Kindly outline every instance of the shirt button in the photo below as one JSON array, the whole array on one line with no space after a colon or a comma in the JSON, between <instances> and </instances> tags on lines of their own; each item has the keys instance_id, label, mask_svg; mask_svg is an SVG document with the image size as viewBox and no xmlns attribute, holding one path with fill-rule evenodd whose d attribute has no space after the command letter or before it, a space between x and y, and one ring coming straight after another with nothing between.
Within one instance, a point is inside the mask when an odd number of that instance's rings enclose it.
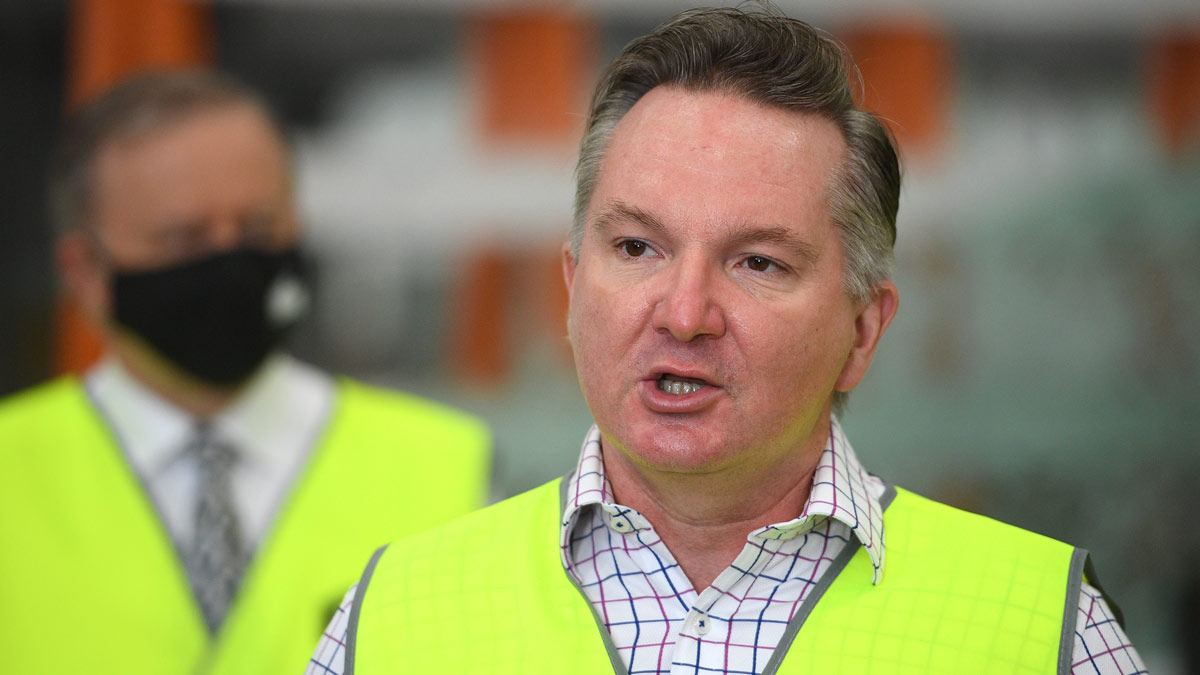
<instances>
[{"instance_id":1,"label":"shirt button","mask_svg":"<svg viewBox=\"0 0 1200 675\"><path fill-rule=\"evenodd\" d=\"M696 628L698 634L703 635L709 633L711 626L711 620L706 613L697 613Z\"/></svg>"},{"instance_id":2,"label":"shirt button","mask_svg":"<svg viewBox=\"0 0 1200 675\"><path fill-rule=\"evenodd\" d=\"M629 521L623 517L615 517L610 522L610 526L614 529L620 532L627 532L632 530L632 527Z\"/></svg>"}]
</instances>

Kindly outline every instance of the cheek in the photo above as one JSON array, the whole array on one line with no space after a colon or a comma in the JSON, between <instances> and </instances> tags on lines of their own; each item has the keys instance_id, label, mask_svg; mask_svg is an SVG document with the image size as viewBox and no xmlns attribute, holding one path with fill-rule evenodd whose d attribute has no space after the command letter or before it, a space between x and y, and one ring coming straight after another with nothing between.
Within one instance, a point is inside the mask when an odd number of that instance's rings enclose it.
<instances>
[{"instance_id":1,"label":"cheek","mask_svg":"<svg viewBox=\"0 0 1200 675\"><path fill-rule=\"evenodd\" d=\"M590 344L598 346L611 345L614 350L636 326L639 314L637 296L626 287L600 284L586 277L577 277L568 314L568 331L573 345Z\"/></svg>"},{"instance_id":2,"label":"cheek","mask_svg":"<svg viewBox=\"0 0 1200 675\"><path fill-rule=\"evenodd\" d=\"M597 304L594 293L588 290L582 280L577 279L575 290L572 295L567 318L568 339L575 357L576 367L581 379L581 384L587 384L586 372L597 367L596 361L602 354L598 348L603 342L602 330L603 324L596 319L603 311Z\"/></svg>"},{"instance_id":3,"label":"cheek","mask_svg":"<svg viewBox=\"0 0 1200 675\"><path fill-rule=\"evenodd\" d=\"M642 294L623 286L609 287L581 277L576 277L567 319L568 338L572 348L581 385L585 390L618 386L634 364L639 338L646 330L646 316Z\"/></svg>"},{"instance_id":4,"label":"cheek","mask_svg":"<svg viewBox=\"0 0 1200 675\"><path fill-rule=\"evenodd\" d=\"M843 366L852 340L852 331L848 331L842 326L840 313L831 307L815 307L810 311L780 311L762 312L748 317L740 314L736 319L740 350L745 355L747 368L756 378L772 382L775 396L781 392L802 390L807 394L811 388L824 387L826 380L833 381Z\"/></svg>"},{"instance_id":5,"label":"cheek","mask_svg":"<svg viewBox=\"0 0 1200 675\"><path fill-rule=\"evenodd\" d=\"M572 349L579 388L589 408L593 410L606 410L609 406L602 404L611 398L610 390L614 374L612 366L609 362L607 356L613 350L607 349L604 336L598 333L599 328L593 304L580 302L577 295L568 314L568 338Z\"/></svg>"}]
</instances>

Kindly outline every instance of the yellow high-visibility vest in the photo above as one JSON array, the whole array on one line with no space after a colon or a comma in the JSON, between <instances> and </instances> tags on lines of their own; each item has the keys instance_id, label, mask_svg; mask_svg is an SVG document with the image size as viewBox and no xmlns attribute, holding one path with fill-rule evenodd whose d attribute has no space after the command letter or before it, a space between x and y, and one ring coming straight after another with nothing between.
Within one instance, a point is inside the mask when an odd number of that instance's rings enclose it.
<instances>
[{"instance_id":1,"label":"yellow high-visibility vest","mask_svg":"<svg viewBox=\"0 0 1200 675\"><path fill-rule=\"evenodd\" d=\"M852 541L801 606L764 673L940 673L959 675L1069 672L1079 593L1086 553L1061 542L922 498L910 492L889 488L884 518L887 554L882 583L872 586L872 566L865 549ZM377 551L364 573L349 621L346 675L522 673L622 674L627 672L604 626L560 562L560 522L563 505L560 480Z\"/></svg>"},{"instance_id":2,"label":"yellow high-visibility vest","mask_svg":"<svg viewBox=\"0 0 1200 675\"><path fill-rule=\"evenodd\" d=\"M487 492L490 440L487 429L473 417L421 399L339 379L332 411L322 436L252 561L219 635L209 636L174 546L151 502L77 378L62 378L0 402L0 671L16 673L228 674L300 673L344 593L378 544L446 521L480 506Z\"/></svg>"}]
</instances>

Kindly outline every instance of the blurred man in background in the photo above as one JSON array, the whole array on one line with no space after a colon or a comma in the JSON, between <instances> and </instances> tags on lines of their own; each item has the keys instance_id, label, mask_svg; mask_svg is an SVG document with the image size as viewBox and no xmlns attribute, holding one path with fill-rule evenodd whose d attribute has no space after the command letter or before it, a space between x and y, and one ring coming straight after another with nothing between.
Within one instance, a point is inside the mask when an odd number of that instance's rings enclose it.
<instances>
[{"instance_id":1,"label":"blurred man in background","mask_svg":"<svg viewBox=\"0 0 1200 675\"><path fill-rule=\"evenodd\" d=\"M340 597L377 543L439 523L481 505L487 490L489 434L478 420L434 403L333 377L280 352L280 341L306 308L309 292L297 248L300 236L287 149L281 132L258 95L216 73L191 71L147 75L122 83L75 115L64 134L51 182L52 207L60 228L58 260L66 287L106 338L107 355L82 377L63 377L0 403L0 629L5 672L84 673L272 673L298 670Z\"/></svg>"},{"instance_id":2,"label":"blurred man in background","mask_svg":"<svg viewBox=\"0 0 1200 675\"><path fill-rule=\"evenodd\" d=\"M855 108L850 89L853 68L841 45L804 23L766 11L728 9L686 12L629 45L604 72L591 106L577 170L576 215L563 266L570 297L568 332L584 397L596 421L569 476L379 551L317 647L309 673L489 672L560 673L1145 672L1087 566L1087 553L1048 538L924 499L865 472L835 415L865 374L899 303L890 273L900 186L898 159L889 135L875 116Z\"/></svg>"}]
</instances>

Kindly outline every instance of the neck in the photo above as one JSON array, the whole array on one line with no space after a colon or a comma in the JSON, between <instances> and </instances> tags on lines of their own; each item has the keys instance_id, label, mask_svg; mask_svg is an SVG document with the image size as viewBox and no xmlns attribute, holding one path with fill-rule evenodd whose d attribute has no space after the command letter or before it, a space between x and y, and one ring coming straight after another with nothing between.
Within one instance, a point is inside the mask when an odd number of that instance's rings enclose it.
<instances>
[{"instance_id":1,"label":"neck","mask_svg":"<svg viewBox=\"0 0 1200 675\"><path fill-rule=\"evenodd\" d=\"M214 386L199 380L185 373L145 345L134 342L135 338L116 337L110 341L112 353L132 377L173 405L199 420L209 419L230 405L242 390L241 384L227 387Z\"/></svg>"},{"instance_id":2,"label":"neck","mask_svg":"<svg viewBox=\"0 0 1200 675\"><path fill-rule=\"evenodd\" d=\"M806 445L787 455L785 462L756 471L732 468L706 473L685 473L674 471L661 471L635 463L624 453L602 440L605 473L613 487L614 500L639 512L649 520L696 590L700 592L709 587L719 574L730 566L745 546L748 534L755 529L797 518L810 496L813 474L827 440L827 433L815 433ZM819 430L828 429L828 424L815 426Z\"/></svg>"}]
</instances>

